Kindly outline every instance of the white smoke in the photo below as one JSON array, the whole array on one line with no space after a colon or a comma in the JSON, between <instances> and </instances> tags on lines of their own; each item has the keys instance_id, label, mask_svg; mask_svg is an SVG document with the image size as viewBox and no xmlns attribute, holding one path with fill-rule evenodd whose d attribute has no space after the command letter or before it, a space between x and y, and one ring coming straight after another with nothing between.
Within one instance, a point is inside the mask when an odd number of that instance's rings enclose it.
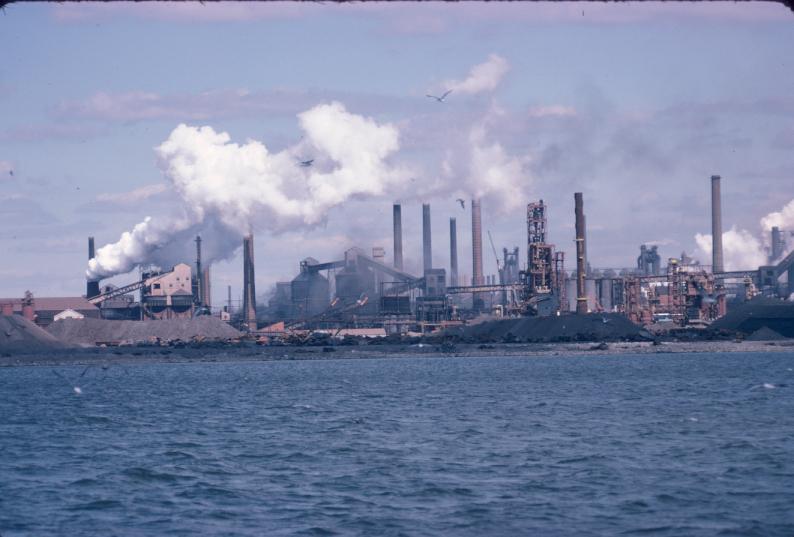
<instances>
[{"instance_id":1,"label":"white smoke","mask_svg":"<svg viewBox=\"0 0 794 537\"><path fill-rule=\"evenodd\" d=\"M723 250L724 268L729 271L736 270L752 270L766 263L767 257L761 242L747 230L740 230L733 226L730 230L723 232ZM698 233L695 237L698 248L707 259L711 259L712 251L712 235Z\"/></svg>"},{"instance_id":2,"label":"white smoke","mask_svg":"<svg viewBox=\"0 0 794 537\"><path fill-rule=\"evenodd\" d=\"M399 149L398 130L390 124L379 125L374 120L349 113L341 103L317 105L298 116L306 138L296 146L271 154L263 143L251 140L242 146L231 142L228 133L217 133L210 127L178 126L156 150L162 170L184 202L184 214L177 218L160 219L148 218L123 234L117 242L103 246L89 263L87 278L98 279L129 271L141 263L178 261L184 253L180 247L173 251L169 246L178 235L188 244L190 235L212 227L218 234L239 238L253 227L274 233L314 226L322 222L330 209L351 198L377 196L402 183L406 172L386 163L385 159ZM226 248L206 253L206 263L227 256L237 248L239 241L225 240ZM310 166L300 166L301 159L315 159Z\"/></svg>"},{"instance_id":3,"label":"white smoke","mask_svg":"<svg viewBox=\"0 0 794 537\"><path fill-rule=\"evenodd\" d=\"M760 219L761 236L760 240L748 230L739 230L734 226L728 231L723 233L723 249L725 270L750 270L769 263L767 246L771 243L770 235L772 227L778 227L782 230L794 230L794 200L792 200L779 211L769 213ZM710 260L712 253L712 235L697 233L695 239L701 254ZM794 244L787 244L784 256L794 248Z\"/></svg>"},{"instance_id":4,"label":"white smoke","mask_svg":"<svg viewBox=\"0 0 794 537\"><path fill-rule=\"evenodd\" d=\"M467 77L461 81L451 80L446 82L444 86L448 90L452 90L459 93L471 94L475 94L487 91L493 91L499 84L504 76L509 71L510 66L507 60L496 54L491 54L487 61L472 67Z\"/></svg>"}]
</instances>

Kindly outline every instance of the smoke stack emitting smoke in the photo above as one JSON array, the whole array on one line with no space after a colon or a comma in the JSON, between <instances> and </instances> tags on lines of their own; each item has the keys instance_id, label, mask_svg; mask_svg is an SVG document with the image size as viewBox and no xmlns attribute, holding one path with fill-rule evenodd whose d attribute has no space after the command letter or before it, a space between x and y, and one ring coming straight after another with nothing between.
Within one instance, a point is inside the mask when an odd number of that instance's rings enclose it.
<instances>
[{"instance_id":1,"label":"smoke stack emitting smoke","mask_svg":"<svg viewBox=\"0 0 794 537\"><path fill-rule=\"evenodd\" d=\"M433 184L432 193L423 192L410 180L414 175L408 169L389 161L399 150L399 132L396 126L351 113L341 103L319 104L297 116L304 136L300 143L272 154L263 143L251 139L242 145L231 142L228 134L208 126L196 127L181 124L172 131L168 139L155 149L159 166L183 202L182 213L170 218L148 217L123 234L118 241L99 248L94 259L90 260L86 274L88 280L98 280L127 272L144 263L167 267L192 257L188 246L192 237L200 233L205 240L204 260L206 265L232 255L245 235L253 229L272 234L293 230L306 230L323 223L331 209L349 200L378 198L407 199L420 196L447 196L455 192L465 195L477 188L477 196L494 196L494 207L510 208L506 205L522 198L516 194L530 183L499 146L487 145L479 128L477 143L482 142L485 147L472 162L464 180L454 176L445 177ZM314 159L311 166L299 166L299 160ZM481 176L483 180L475 183L474 176Z\"/></svg>"}]
</instances>

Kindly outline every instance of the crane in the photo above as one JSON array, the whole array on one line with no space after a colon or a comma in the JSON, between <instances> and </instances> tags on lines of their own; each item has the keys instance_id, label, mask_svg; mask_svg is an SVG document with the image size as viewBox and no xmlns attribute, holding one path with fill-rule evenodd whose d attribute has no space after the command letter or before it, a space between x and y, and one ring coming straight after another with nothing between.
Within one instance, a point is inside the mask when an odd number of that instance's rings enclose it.
<instances>
[{"instance_id":1,"label":"crane","mask_svg":"<svg viewBox=\"0 0 794 537\"><path fill-rule=\"evenodd\" d=\"M501 284L502 276L502 269L498 254L497 254L490 230L487 232L492 249L496 260L497 268L498 273L500 277L500 282Z\"/></svg>"}]
</instances>

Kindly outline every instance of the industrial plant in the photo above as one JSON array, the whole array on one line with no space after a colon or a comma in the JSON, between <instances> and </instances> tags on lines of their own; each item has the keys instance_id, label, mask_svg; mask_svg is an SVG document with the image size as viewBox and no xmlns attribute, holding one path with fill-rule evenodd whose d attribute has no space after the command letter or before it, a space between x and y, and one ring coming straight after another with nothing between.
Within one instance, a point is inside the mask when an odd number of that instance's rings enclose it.
<instances>
[{"instance_id":1,"label":"industrial plant","mask_svg":"<svg viewBox=\"0 0 794 537\"><path fill-rule=\"evenodd\" d=\"M294 279L278 283L267 305L256 302L254 239L250 234L243 238L243 286L241 303L234 305L230 286L226 303L215 307L210 300L211 271L202 261L202 237L195 237L195 258L164 270L160 267L140 267L138 281L119 287L87 280L85 296L70 298L38 298L29 293L19 299L0 299L3 314L18 313L44 327L60 319L161 320L213 316L252 336L282 340L298 334L322 333L369 336L443 333L450 328L501 318L552 317L595 314L619 314L641 327L705 329L731 309L758 296L783 300L794 294L794 251L784 256L793 233L773 227L768 265L737 271L724 271L722 239L721 177L711 176L712 265L702 265L684 254L663 264L657 246L642 244L635 267L618 269L592 269L588 261L585 203L582 193L574 193L575 237L575 266L566 269L564 253L547 241L548 222L558 208L551 208L541 199L526 205L526 245L520 246L502 247L499 252L489 231L486 236L497 265L497 274L485 275L481 200L470 200L472 278L465 282L460 275L458 253L458 218L449 218L449 261L446 267L433 266L431 205L422 204L422 274L413 274L405 271L403 247L403 205L392 205L392 262L386 263L386 250L381 244L365 250L354 246L329 261L307 257L298 262ZM88 237L88 260L95 257L94 237Z\"/></svg>"}]
</instances>

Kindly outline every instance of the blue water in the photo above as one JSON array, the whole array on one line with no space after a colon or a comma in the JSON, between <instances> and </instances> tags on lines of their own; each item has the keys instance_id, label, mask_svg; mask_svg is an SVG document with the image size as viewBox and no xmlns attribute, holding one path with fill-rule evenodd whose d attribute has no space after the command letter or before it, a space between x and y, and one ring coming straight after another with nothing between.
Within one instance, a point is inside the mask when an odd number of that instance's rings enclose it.
<instances>
[{"instance_id":1,"label":"blue water","mask_svg":"<svg viewBox=\"0 0 794 537\"><path fill-rule=\"evenodd\" d=\"M671 535L794 536L794 354L695 355L607 356L536 358L410 358L284 362L133 365L90 369L81 379L82 366L0 368L0 533L4 537L23 535L454 535Z\"/></svg>"}]
</instances>

